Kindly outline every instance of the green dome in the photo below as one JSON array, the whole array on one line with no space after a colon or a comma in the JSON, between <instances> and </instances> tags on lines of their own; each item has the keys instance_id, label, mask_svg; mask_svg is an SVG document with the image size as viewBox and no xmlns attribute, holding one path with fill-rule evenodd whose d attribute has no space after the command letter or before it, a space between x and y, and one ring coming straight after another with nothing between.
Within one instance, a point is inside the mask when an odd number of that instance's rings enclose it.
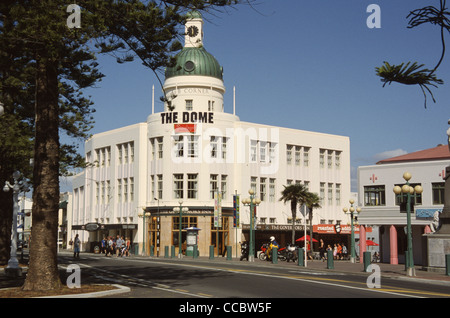
<instances>
[{"instance_id":1,"label":"green dome","mask_svg":"<svg viewBox=\"0 0 450 318\"><path fill-rule=\"evenodd\" d=\"M170 67L166 68L165 75L166 79L174 76L193 75L208 76L215 77L219 79L223 79L223 69L215 58L202 47L185 47L176 56L176 64L174 67Z\"/></svg>"},{"instance_id":2,"label":"green dome","mask_svg":"<svg viewBox=\"0 0 450 318\"><path fill-rule=\"evenodd\" d=\"M187 19L202 19L201 13L197 11L194 10L189 12L186 15Z\"/></svg>"}]
</instances>

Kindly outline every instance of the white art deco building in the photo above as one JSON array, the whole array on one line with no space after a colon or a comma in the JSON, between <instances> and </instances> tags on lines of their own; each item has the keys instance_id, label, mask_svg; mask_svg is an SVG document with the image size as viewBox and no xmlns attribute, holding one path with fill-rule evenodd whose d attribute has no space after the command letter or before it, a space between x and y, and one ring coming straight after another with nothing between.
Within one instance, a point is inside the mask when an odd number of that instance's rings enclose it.
<instances>
[{"instance_id":1,"label":"white art deco building","mask_svg":"<svg viewBox=\"0 0 450 318\"><path fill-rule=\"evenodd\" d=\"M152 111L145 122L94 135L85 145L86 161L93 164L73 180L73 194L72 237L79 233L86 250L105 236L123 235L130 238L136 251L164 255L168 246L179 247L179 213L173 210L182 206L182 228L195 227L202 229L198 232L198 246L200 255L208 255L210 246L214 246L215 255L223 255L226 246L233 246L233 256L238 243L248 238L249 226L249 208L241 205L237 228L233 221L233 195L238 194L242 198L248 197L248 190L253 189L262 202L257 208L256 247L274 234L281 245L289 242L292 224L290 206L279 201L284 185L300 183L320 196L322 208L314 212L313 224L338 224L349 221L341 210L350 197L350 153L348 137L264 125L240 121L233 104L233 114L224 112L224 92L223 70L219 63L203 46L203 22L199 13L192 13L186 24L185 46L177 56L177 66L166 69L163 91L167 100L163 112ZM217 192L221 197L220 209L215 209ZM182 242L187 239L183 229ZM240 107L255 107L249 104ZM299 223L298 230L304 229Z\"/></svg>"},{"instance_id":2,"label":"white art deco building","mask_svg":"<svg viewBox=\"0 0 450 318\"><path fill-rule=\"evenodd\" d=\"M414 264L424 265L424 242L423 235L435 231L435 221L439 216L444 206L445 170L450 158L450 152L447 145L439 145L435 147L379 161L376 165L358 167L358 185L359 201L362 205L363 212L358 219L360 224L378 230L378 235L374 239L379 245L381 260L393 264L404 263L407 249L407 217L406 202L393 192L394 186L400 186L406 183L403 175L406 171L413 177L409 180L411 187L419 186L423 187L423 192L413 197L411 207L411 222Z\"/></svg>"}]
</instances>

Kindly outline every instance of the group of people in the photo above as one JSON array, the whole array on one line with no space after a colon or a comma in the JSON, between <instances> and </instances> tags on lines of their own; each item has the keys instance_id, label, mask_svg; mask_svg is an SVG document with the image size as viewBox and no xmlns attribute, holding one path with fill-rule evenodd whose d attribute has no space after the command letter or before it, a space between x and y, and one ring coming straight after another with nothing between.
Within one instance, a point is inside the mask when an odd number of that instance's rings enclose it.
<instances>
[{"instance_id":1,"label":"group of people","mask_svg":"<svg viewBox=\"0 0 450 318\"><path fill-rule=\"evenodd\" d=\"M124 239L124 237L122 236L117 235L117 237L115 238L111 237L113 236L106 237L105 236L101 242L101 253L104 253L106 257L107 256L111 256L115 255L118 257L126 257L130 255L129 252L130 252L131 242L129 238Z\"/></svg>"},{"instance_id":2,"label":"group of people","mask_svg":"<svg viewBox=\"0 0 450 318\"><path fill-rule=\"evenodd\" d=\"M333 255L333 259L338 260L342 260L347 259L348 253L347 247L346 247L344 243L335 243L333 246L329 245L325 246L323 239L320 239L320 247L319 249L320 253L320 257L324 262L327 258L327 255L328 251L332 251Z\"/></svg>"}]
</instances>

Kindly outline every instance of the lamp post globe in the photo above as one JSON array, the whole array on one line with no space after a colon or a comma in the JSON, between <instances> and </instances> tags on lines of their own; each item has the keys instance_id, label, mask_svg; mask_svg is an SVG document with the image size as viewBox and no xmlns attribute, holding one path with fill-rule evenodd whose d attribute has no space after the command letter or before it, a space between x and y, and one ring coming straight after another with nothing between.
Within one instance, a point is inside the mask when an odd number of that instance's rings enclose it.
<instances>
[{"instance_id":1,"label":"lamp post globe","mask_svg":"<svg viewBox=\"0 0 450 318\"><path fill-rule=\"evenodd\" d=\"M406 203L407 225L407 250L405 253L405 261L407 276L415 276L414 260L413 255L412 233L411 214L411 199L422 194L423 190L422 186L418 185L412 187L409 183L409 181L412 177L411 173L405 172L403 175L403 179L407 182L402 186L394 186L393 190L396 195L402 199L406 197Z\"/></svg>"},{"instance_id":2,"label":"lamp post globe","mask_svg":"<svg viewBox=\"0 0 450 318\"><path fill-rule=\"evenodd\" d=\"M354 219L357 214L361 212L361 208L360 207L356 207L356 209L353 205L355 200L351 199L349 200L350 206L350 208L345 207L343 208L343 212L350 215L351 221L350 225L351 227L351 238L350 257L350 261L353 263L357 262L356 261L355 239L354 226Z\"/></svg>"}]
</instances>

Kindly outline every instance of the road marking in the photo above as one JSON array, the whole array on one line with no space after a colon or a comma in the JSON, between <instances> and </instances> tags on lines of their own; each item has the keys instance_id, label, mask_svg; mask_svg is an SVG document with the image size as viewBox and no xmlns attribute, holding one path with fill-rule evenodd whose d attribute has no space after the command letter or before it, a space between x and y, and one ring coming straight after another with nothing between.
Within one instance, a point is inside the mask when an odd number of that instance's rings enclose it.
<instances>
[{"instance_id":1,"label":"road marking","mask_svg":"<svg viewBox=\"0 0 450 318\"><path fill-rule=\"evenodd\" d=\"M80 263L79 265L80 267L89 268L95 271L99 271L107 274L113 276L109 277L98 275L91 275L97 278L108 281L112 281L118 283L122 280L113 277L115 276L118 276L122 278L127 280L127 283L147 288L151 288L168 292L186 295L194 297L204 298L208 298L212 297L211 295L199 293L198 294L192 293L186 290L177 289L173 289L167 285L157 283L153 283L149 281L143 279L137 278L130 276L116 273L99 268L94 267L89 265ZM60 265L63 268L68 266Z\"/></svg>"},{"instance_id":2,"label":"road marking","mask_svg":"<svg viewBox=\"0 0 450 318\"><path fill-rule=\"evenodd\" d=\"M316 276L345 276L345 274L343 273L329 272L331 273L326 272L322 272L304 271L289 271L289 272L297 274L306 274Z\"/></svg>"},{"instance_id":3,"label":"road marking","mask_svg":"<svg viewBox=\"0 0 450 318\"><path fill-rule=\"evenodd\" d=\"M159 264L163 263L167 265L189 267L200 269L200 268L217 271L223 271L235 273L267 277L273 278L276 277L308 282L318 284L328 285L351 289L390 294L406 297L423 298L426 296L434 297L439 296L450 297L450 294L423 291L419 290L405 289L389 286L380 289L367 287L366 283L320 277L310 277L286 274L272 274L274 273L260 271L260 272L251 271L244 269L234 269L208 266L206 265L194 265L178 263L165 262L165 260L152 260L130 259L130 261L139 262ZM167 285L155 284L155 286L146 286L153 288L178 293L190 295L197 297L214 297L210 295L200 293L194 294L192 293L179 291L172 289ZM289 271L293 273L308 274L320 276L322 275L317 272L295 271ZM346 276L342 273L333 273L325 273L324 275L337 275ZM104 270L95 268L89 265L81 264L87 267L102 271L108 272ZM140 279L131 277L132 279L145 282L147 285L150 282ZM360 285L365 287L350 286L342 284L347 284ZM112 272L109 272L114 275L119 275ZM120 260L125 261L125 259L121 259ZM130 277L125 275L120 275L123 276Z\"/></svg>"},{"instance_id":4,"label":"road marking","mask_svg":"<svg viewBox=\"0 0 450 318\"><path fill-rule=\"evenodd\" d=\"M195 264L197 265L184 264L176 263L164 262L164 264L175 266L192 267L198 269L202 268L210 270L231 272L235 273L258 276L268 277L272 278L277 277L281 278L307 282L344 288L360 290L368 292L383 293L400 296L406 297L419 298L425 298L422 296L414 295L402 294L400 289L372 289L365 287L360 287L345 285L342 283L353 284L359 284L366 285L361 283L335 279L331 278L321 278L323 277L312 278L300 276L278 274L276 277L275 274L267 272L259 272L251 271L244 269L233 269L201 265ZM132 260L139 262L152 263L159 264L163 261L141 260ZM426 294L426 292L416 291L416 293ZM413 290L408 290L409 293L413 293Z\"/></svg>"}]
</instances>

